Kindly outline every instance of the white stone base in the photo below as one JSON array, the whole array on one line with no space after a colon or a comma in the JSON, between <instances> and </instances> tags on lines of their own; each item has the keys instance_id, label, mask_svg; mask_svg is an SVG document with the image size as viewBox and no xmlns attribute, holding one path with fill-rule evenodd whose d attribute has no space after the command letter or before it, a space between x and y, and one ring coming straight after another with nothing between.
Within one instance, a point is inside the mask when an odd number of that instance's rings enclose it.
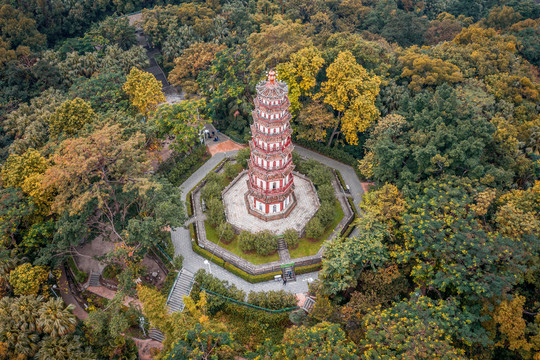
<instances>
[{"instance_id":1,"label":"white stone base","mask_svg":"<svg viewBox=\"0 0 540 360\"><path fill-rule=\"evenodd\" d=\"M246 230L255 233L261 231L267 230L277 235L281 235L288 229L293 229L300 233L303 231L307 223L314 215L319 207L319 201L313 185L309 180L300 175L296 174L294 178L295 188L294 192L297 200L296 206L286 218L268 221L261 220L255 216L248 213L244 195L248 190L247 183L248 175L245 173L240 175L241 179L234 179L235 183L223 193L223 199L227 220L234 227L239 230Z\"/></svg>"}]
</instances>

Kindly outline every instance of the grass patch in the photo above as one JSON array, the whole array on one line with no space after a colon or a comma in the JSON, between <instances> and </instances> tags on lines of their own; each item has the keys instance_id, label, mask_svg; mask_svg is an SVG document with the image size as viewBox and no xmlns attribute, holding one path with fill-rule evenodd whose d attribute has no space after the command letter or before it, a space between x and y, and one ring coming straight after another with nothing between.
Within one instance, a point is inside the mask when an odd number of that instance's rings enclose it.
<instances>
[{"instance_id":1,"label":"grass patch","mask_svg":"<svg viewBox=\"0 0 540 360\"><path fill-rule=\"evenodd\" d=\"M205 228L207 239L212 242L240 257L252 263L253 264L258 265L270 262L279 260L279 256L277 252L274 254L268 256L264 256L253 253L246 254L240 249L239 242L236 236L228 245L218 241L219 239L217 231L212 225L205 221Z\"/></svg>"},{"instance_id":2,"label":"grass patch","mask_svg":"<svg viewBox=\"0 0 540 360\"><path fill-rule=\"evenodd\" d=\"M334 206L334 217L332 222L328 225L320 239L315 240L304 238L299 239L299 246L295 249L289 249L289 252L292 259L297 258L314 255L317 253L324 242L332 233L344 216L344 213L338 200L336 200Z\"/></svg>"}]
</instances>

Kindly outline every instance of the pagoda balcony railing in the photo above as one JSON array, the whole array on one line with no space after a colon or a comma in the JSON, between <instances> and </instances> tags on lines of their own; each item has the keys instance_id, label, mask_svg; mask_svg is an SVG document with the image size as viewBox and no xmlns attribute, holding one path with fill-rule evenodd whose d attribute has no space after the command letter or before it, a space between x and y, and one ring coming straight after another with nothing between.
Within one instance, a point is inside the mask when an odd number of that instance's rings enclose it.
<instances>
[{"instance_id":1,"label":"pagoda balcony railing","mask_svg":"<svg viewBox=\"0 0 540 360\"><path fill-rule=\"evenodd\" d=\"M281 166L277 166L269 168L268 169L252 161L251 162L251 166L253 171L257 172L264 176L270 177L270 176L279 174L284 173L288 173L290 168L291 172L294 166L292 159L288 161L288 162Z\"/></svg>"},{"instance_id":2,"label":"pagoda balcony railing","mask_svg":"<svg viewBox=\"0 0 540 360\"><path fill-rule=\"evenodd\" d=\"M292 142L289 138L288 141L283 145L276 148L270 149L265 149L255 144L253 140L249 142L250 150L253 152L260 152L266 155L274 155L283 152L287 153L287 156L291 151L292 153L292 146L289 151L288 147L291 145Z\"/></svg>"},{"instance_id":3,"label":"pagoda balcony railing","mask_svg":"<svg viewBox=\"0 0 540 360\"><path fill-rule=\"evenodd\" d=\"M270 110L274 110L285 106L285 104L287 109L290 105L290 102L288 98L287 98L285 102L278 104L271 105L263 103L261 100L260 102L257 96L254 100L254 103L257 108L259 106L264 107Z\"/></svg>"},{"instance_id":4,"label":"pagoda balcony railing","mask_svg":"<svg viewBox=\"0 0 540 360\"><path fill-rule=\"evenodd\" d=\"M259 114L258 110L254 110L253 109L252 114L253 119L259 122L274 123L289 122L292 117L293 116L289 113L284 113L282 117L272 119L264 117Z\"/></svg>"},{"instance_id":5,"label":"pagoda balcony railing","mask_svg":"<svg viewBox=\"0 0 540 360\"><path fill-rule=\"evenodd\" d=\"M287 137L291 135L293 130L289 127L288 127L281 132L279 133L266 133L256 128L254 124L251 124L250 126L252 134L253 137L257 136L263 139L267 139L273 142L274 142L281 137Z\"/></svg>"},{"instance_id":6,"label":"pagoda balcony railing","mask_svg":"<svg viewBox=\"0 0 540 360\"><path fill-rule=\"evenodd\" d=\"M253 190L266 196L276 196L283 195L288 192L289 189L293 186L294 182L292 181L291 181L283 187L274 189L265 189L259 186L257 186L250 178L250 188Z\"/></svg>"}]
</instances>

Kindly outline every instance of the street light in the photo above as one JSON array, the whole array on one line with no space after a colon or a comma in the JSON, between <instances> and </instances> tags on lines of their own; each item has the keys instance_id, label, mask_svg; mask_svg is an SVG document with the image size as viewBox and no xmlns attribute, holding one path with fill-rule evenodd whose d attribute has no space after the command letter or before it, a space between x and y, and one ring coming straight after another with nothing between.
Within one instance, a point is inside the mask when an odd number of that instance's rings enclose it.
<instances>
[{"instance_id":1,"label":"street light","mask_svg":"<svg viewBox=\"0 0 540 360\"><path fill-rule=\"evenodd\" d=\"M210 275L211 274L212 274L211 270L210 263L208 260L204 260L204 262L207 266L208 265Z\"/></svg>"}]
</instances>

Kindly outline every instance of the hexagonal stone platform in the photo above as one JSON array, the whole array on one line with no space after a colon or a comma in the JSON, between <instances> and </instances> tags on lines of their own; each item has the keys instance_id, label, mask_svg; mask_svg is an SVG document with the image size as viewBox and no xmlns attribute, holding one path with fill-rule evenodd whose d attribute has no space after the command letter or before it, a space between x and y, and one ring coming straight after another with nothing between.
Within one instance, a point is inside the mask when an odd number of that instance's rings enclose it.
<instances>
[{"instance_id":1,"label":"hexagonal stone platform","mask_svg":"<svg viewBox=\"0 0 540 360\"><path fill-rule=\"evenodd\" d=\"M313 185L307 178L294 172L295 193L297 201L297 205L286 218L269 221L262 220L248 213L244 196L248 189L247 183L248 175L245 171L239 175L223 193L223 200L227 221L238 230L246 230L254 233L265 230L268 230L276 235L281 235L288 229L293 229L302 234L307 223L315 214L319 207L319 200Z\"/></svg>"}]
</instances>

